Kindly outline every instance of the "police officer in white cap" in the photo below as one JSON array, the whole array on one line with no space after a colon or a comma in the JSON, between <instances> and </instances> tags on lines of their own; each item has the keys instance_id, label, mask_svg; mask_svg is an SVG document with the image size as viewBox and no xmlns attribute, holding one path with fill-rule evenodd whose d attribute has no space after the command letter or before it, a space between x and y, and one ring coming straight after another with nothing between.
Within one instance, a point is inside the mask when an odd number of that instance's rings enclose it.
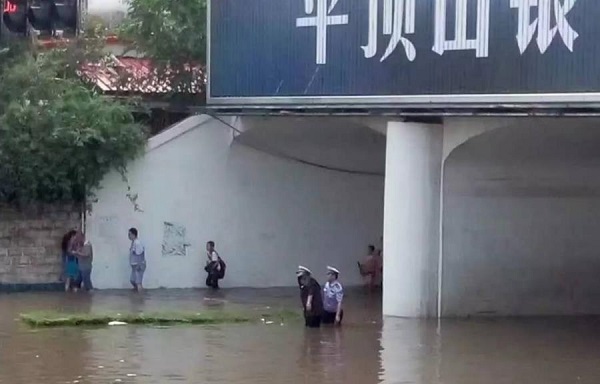
<instances>
[{"instance_id":1,"label":"police officer in white cap","mask_svg":"<svg viewBox=\"0 0 600 384\"><path fill-rule=\"evenodd\" d=\"M325 324L333 324L340 325L342 321L344 312L342 306L344 294L342 285L338 279L340 274L339 270L331 266L327 266L327 281L323 289L323 299L324 311L322 317L322 322Z\"/></svg>"},{"instance_id":2,"label":"police officer in white cap","mask_svg":"<svg viewBox=\"0 0 600 384\"><path fill-rule=\"evenodd\" d=\"M311 276L311 272L307 267L299 266L296 273L300 289L300 295L302 303L305 320L305 326L311 328L319 328L321 323L321 317L323 309L323 303L321 293L321 288L318 282Z\"/></svg>"}]
</instances>

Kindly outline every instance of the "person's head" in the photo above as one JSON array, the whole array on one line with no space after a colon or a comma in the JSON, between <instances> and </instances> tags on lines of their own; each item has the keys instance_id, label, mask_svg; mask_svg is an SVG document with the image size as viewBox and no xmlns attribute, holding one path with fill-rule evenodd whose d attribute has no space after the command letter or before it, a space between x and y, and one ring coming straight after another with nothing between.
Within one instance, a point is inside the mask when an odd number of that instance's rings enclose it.
<instances>
[{"instance_id":1,"label":"person's head","mask_svg":"<svg viewBox=\"0 0 600 384\"><path fill-rule=\"evenodd\" d=\"M309 283L311 276L311 272L308 268L301 266L299 266L297 271L296 274L298 282L300 286L306 285Z\"/></svg>"},{"instance_id":2,"label":"person's head","mask_svg":"<svg viewBox=\"0 0 600 384\"><path fill-rule=\"evenodd\" d=\"M375 247L374 245L370 245L369 244L368 249L369 254L373 254L374 253L376 248Z\"/></svg>"},{"instance_id":3,"label":"person's head","mask_svg":"<svg viewBox=\"0 0 600 384\"><path fill-rule=\"evenodd\" d=\"M77 232L75 229L73 229L69 231L63 236L61 244L61 248L65 253L68 249L72 239Z\"/></svg>"},{"instance_id":4,"label":"person's head","mask_svg":"<svg viewBox=\"0 0 600 384\"><path fill-rule=\"evenodd\" d=\"M215 242L213 241L208 241L206 244L206 249L208 252L212 252L215 248Z\"/></svg>"},{"instance_id":5,"label":"person's head","mask_svg":"<svg viewBox=\"0 0 600 384\"><path fill-rule=\"evenodd\" d=\"M85 236L83 232L81 231L76 231L72 238L72 247L76 249L79 248L83 247L83 246L85 242Z\"/></svg>"},{"instance_id":6,"label":"person's head","mask_svg":"<svg viewBox=\"0 0 600 384\"><path fill-rule=\"evenodd\" d=\"M335 268L331 267L327 267L327 281L332 282L337 280L339 276L339 271Z\"/></svg>"},{"instance_id":7,"label":"person's head","mask_svg":"<svg viewBox=\"0 0 600 384\"><path fill-rule=\"evenodd\" d=\"M135 228L130 228L128 232L128 238L132 241L138 238L138 230Z\"/></svg>"},{"instance_id":8,"label":"person's head","mask_svg":"<svg viewBox=\"0 0 600 384\"><path fill-rule=\"evenodd\" d=\"M309 284L311 277L310 273L302 273L304 274L300 275L299 279L298 279L300 284L304 286Z\"/></svg>"}]
</instances>

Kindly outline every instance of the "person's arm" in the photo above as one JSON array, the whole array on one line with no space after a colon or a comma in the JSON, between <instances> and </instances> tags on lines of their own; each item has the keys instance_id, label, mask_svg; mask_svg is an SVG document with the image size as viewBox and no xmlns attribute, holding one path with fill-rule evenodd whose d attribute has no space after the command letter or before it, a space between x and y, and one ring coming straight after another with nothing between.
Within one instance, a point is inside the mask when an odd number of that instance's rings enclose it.
<instances>
[{"instance_id":1,"label":"person's arm","mask_svg":"<svg viewBox=\"0 0 600 384\"><path fill-rule=\"evenodd\" d=\"M132 249L134 254L140 256L138 255L142 255L144 252L144 248L142 244L138 241L136 241L135 243L134 241L133 249Z\"/></svg>"},{"instance_id":2,"label":"person's arm","mask_svg":"<svg viewBox=\"0 0 600 384\"><path fill-rule=\"evenodd\" d=\"M72 253L76 254L79 257L90 257L91 255L91 245L87 244L86 244Z\"/></svg>"},{"instance_id":3,"label":"person's arm","mask_svg":"<svg viewBox=\"0 0 600 384\"><path fill-rule=\"evenodd\" d=\"M216 250L214 250L213 253L212 258L213 262L216 262L216 270L219 271L221 270L220 256Z\"/></svg>"},{"instance_id":4,"label":"person's arm","mask_svg":"<svg viewBox=\"0 0 600 384\"><path fill-rule=\"evenodd\" d=\"M342 305L344 293L343 295L343 288L340 286L339 290L336 293L337 306L336 313L336 323L340 323L341 319Z\"/></svg>"},{"instance_id":5,"label":"person's arm","mask_svg":"<svg viewBox=\"0 0 600 384\"><path fill-rule=\"evenodd\" d=\"M312 304L313 294L311 293L310 295L309 293L306 304L306 309L307 311L311 311L312 309Z\"/></svg>"},{"instance_id":6,"label":"person's arm","mask_svg":"<svg viewBox=\"0 0 600 384\"><path fill-rule=\"evenodd\" d=\"M306 303L306 310L310 312L311 310L312 312L312 306L313 298L315 294L321 294L317 290L315 285L312 281L307 284L309 284L308 289L308 295Z\"/></svg>"}]
</instances>

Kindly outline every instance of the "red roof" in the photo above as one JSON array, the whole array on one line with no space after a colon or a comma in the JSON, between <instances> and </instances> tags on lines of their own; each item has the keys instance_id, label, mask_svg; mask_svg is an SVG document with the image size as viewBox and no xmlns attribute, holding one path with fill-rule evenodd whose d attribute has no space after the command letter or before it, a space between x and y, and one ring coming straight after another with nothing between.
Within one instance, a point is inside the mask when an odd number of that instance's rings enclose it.
<instances>
[{"instance_id":1,"label":"red roof","mask_svg":"<svg viewBox=\"0 0 600 384\"><path fill-rule=\"evenodd\" d=\"M80 70L81 77L98 87L102 91L108 93L160 94L176 92L199 94L204 94L205 90L206 78L203 67L198 65L186 65L182 71L194 79L190 85L192 89L174 89L171 78L173 74L168 68L157 69L151 59L112 56L99 62L83 64Z\"/></svg>"},{"instance_id":2,"label":"red roof","mask_svg":"<svg viewBox=\"0 0 600 384\"><path fill-rule=\"evenodd\" d=\"M162 95L175 92L203 95L205 93L206 77L203 66L194 64L185 65L183 69L178 70L195 79L189 84L192 89L173 89L172 78L173 73L167 68L158 69L151 59L122 56L110 56L98 62L82 64L79 73L82 78L98 87L102 92L109 93L144 94ZM68 45L73 40L66 38L38 40L38 45L49 49ZM125 43L116 36L107 36L104 42L108 45Z\"/></svg>"},{"instance_id":3,"label":"red roof","mask_svg":"<svg viewBox=\"0 0 600 384\"><path fill-rule=\"evenodd\" d=\"M65 46L72 42L73 38L37 38L37 44L44 48L53 48ZM109 35L104 38L106 45L124 43L126 42L124 40L115 35Z\"/></svg>"}]
</instances>

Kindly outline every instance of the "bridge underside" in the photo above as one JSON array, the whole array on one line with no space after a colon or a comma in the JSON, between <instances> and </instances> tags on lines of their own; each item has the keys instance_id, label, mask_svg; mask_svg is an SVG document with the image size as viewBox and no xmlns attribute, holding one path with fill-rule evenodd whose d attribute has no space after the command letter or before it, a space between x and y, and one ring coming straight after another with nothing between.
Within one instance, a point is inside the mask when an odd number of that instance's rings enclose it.
<instances>
[{"instance_id":1,"label":"bridge underside","mask_svg":"<svg viewBox=\"0 0 600 384\"><path fill-rule=\"evenodd\" d=\"M600 235L600 121L590 119L561 119L539 120L518 120L507 127L497 129L470 140L452 153L445 163L443 199L443 262L442 307L444 315L490 314L511 315L600 314Z\"/></svg>"},{"instance_id":2,"label":"bridge underside","mask_svg":"<svg viewBox=\"0 0 600 384\"><path fill-rule=\"evenodd\" d=\"M600 121L596 119L529 119L504 120L466 119L462 121L446 120L442 126L408 123L389 123L387 134L386 195L385 206L385 256L384 313L399 316L429 316L440 312L444 316L484 315L564 315L600 313L600 258L598 254L600 221Z\"/></svg>"},{"instance_id":3,"label":"bridge underside","mask_svg":"<svg viewBox=\"0 0 600 384\"><path fill-rule=\"evenodd\" d=\"M147 287L183 288L204 286L202 246L209 239L217 241L219 251L227 257L228 271L222 287L265 287L295 285L293 272L299 263L310 267L321 280L327 264L338 267L347 286L362 283L355 262L366 255L366 246L384 236L384 277L383 312L387 315L415 317L443 315L452 316L485 314L504 315L600 314L600 218L600 119L590 118L438 118L416 123L397 121L382 117L244 117L236 119L196 116L152 138L147 154L129 167L128 186L117 173L107 177L85 226L99 256L95 263L94 281L99 288L127 288L127 269L123 268L121 251L129 246L123 234L133 225L141 231L148 251ZM185 229L185 251L174 254L164 247L166 224L174 223ZM129 188L139 194L140 211L134 210L127 194Z\"/></svg>"}]
</instances>

